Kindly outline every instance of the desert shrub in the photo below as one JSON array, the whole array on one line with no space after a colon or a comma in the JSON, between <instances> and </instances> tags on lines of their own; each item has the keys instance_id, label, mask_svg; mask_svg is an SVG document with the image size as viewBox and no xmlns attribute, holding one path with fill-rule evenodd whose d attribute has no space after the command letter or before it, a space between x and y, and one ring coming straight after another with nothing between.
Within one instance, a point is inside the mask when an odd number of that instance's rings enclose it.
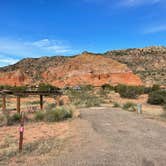
<instances>
[{"instance_id":1,"label":"desert shrub","mask_svg":"<svg viewBox=\"0 0 166 166\"><path fill-rule=\"evenodd\" d=\"M0 126L9 125L13 125L20 122L21 118L21 115L17 113L16 113L12 115L6 114L1 114L0 117Z\"/></svg>"},{"instance_id":2,"label":"desert shrub","mask_svg":"<svg viewBox=\"0 0 166 166\"><path fill-rule=\"evenodd\" d=\"M6 125L7 125L7 116L4 114L0 114L0 127Z\"/></svg>"},{"instance_id":3,"label":"desert shrub","mask_svg":"<svg viewBox=\"0 0 166 166\"><path fill-rule=\"evenodd\" d=\"M88 97L85 102L85 106L88 107L96 107L100 106L101 102L101 101L98 97L92 96L94 97Z\"/></svg>"},{"instance_id":4,"label":"desert shrub","mask_svg":"<svg viewBox=\"0 0 166 166\"><path fill-rule=\"evenodd\" d=\"M7 125L12 125L20 122L21 118L21 115L18 113L16 113L14 114L10 116L11 115L6 115L7 117Z\"/></svg>"},{"instance_id":5,"label":"desert shrub","mask_svg":"<svg viewBox=\"0 0 166 166\"><path fill-rule=\"evenodd\" d=\"M10 90L12 87L8 85L0 85L0 90Z\"/></svg>"},{"instance_id":6,"label":"desert shrub","mask_svg":"<svg viewBox=\"0 0 166 166\"><path fill-rule=\"evenodd\" d=\"M37 111L39 112L35 112L34 120L35 119L37 121L43 121L44 120L45 112L41 111Z\"/></svg>"},{"instance_id":7,"label":"desert shrub","mask_svg":"<svg viewBox=\"0 0 166 166\"><path fill-rule=\"evenodd\" d=\"M72 111L64 107L59 107L57 108L52 110L46 111L44 117L44 121L49 122L53 122L65 120L65 119L73 117L72 116Z\"/></svg>"},{"instance_id":8,"label":"desert shrub","mask_svg":"<svg viewBox=\"0 0 166 166\"><path fill-rule=\"evenodd\" d=\"M152 92L152 87L144 87L144 94L150 94L148 93Z\"/></svg>"},{"instance_id":9,"label":"desert shrub","mask_svg":"<svg viewBox=\"0 0 166 166\"><path fill-rule=\"evenodd\" d=\"M114 87L108 84L104 84L104 86L103 84L98 92L99 96L102 97L107 97L108 94L112 91L114 91Z\"/></svg>"},{"instance_id":10,"label":"desert shrub","mask_svg":"<svg viewBox=\"0 0 166 166\"><path fill-rule=\"evenodd\" d=\"M114 87L109 84L104 84L103 86L102 84L102 89L105 90L113 91L114 89Z\"/></svg>"},{"instance_id":11,"label":"desert shrub","mask_svg":"<svg viewBox=\"0 0 166 166\"><path fill-rule=\"evenodd\" d=\"M155 84L151 87L144 87L144 93L147 94L152 93L150 92L156 91L161 89L159 85Z\"/></svg>"},{"instance_id":12,"label":"desert shrub","mask_svg":"<svg viewBox=\"0 0 166 166\"><path fill-rule=\"evenodd\" d=\"M151 89L151 91L156 91L160 90L160 86L156 84L154 84Z\"/></svg>"},{"instance_id":13,"label":"desert shrub","mask_svg":"<svg viewBox=\"0 0 166 166\"><path fill-rule=\"evenodd\" d=\"M151 104L158 105L162 105L166 104L166 91L164 90L156 90L158 91L154 91L149 94L148 99L148 103Z\"/></svg>"},{"instance_id":14,"label":"desert shrub","mask_svg":"<svg viewBox=\"0 0 166 166\"><path fill-rule=\"evenodd\" d=\"M50 84L46 84L43 83L39 84L38 90L41 91L46 91L59 90L59 88L51 85Z\"/></svg>"},{"instance_id":15,"label":"desert shrub","mask_svg":"<svg viewBox=\"0 0 166 166\"><path fill-rule=\"evenodd\" d=\"M30 101L26 103L29 105L35 105L40 104L40 101ZM43 102L44 104L44 101Z\"/></svg>"},{"instance_id":16,"label":"desert shrub","mask_svg":"<svg viewBox=\"0 0 166 166\"><path fill-rule=\"evenodd\" d=\"M10 88L10 90L18 92L22 92L27 90L27 87L25 86L14 86Z\"/></svg>"},{"instance_id":17,"label":"desert shrub","mask_svg":"<svg viewBox=\"0 0 166 166\"><path fill-rule=\"evenodd\" d=\"M136 104L135 104L131 102L128 102L123 105L123 109L129 111L133 112L136 111Z\"/></svg>"},{"instance_id":18,"label":"desert shrub","mask_svg":"<svg viewBox=\"0 0 166 166\"><path fill-rule=\"evenodd\" d=\"M48 111L56 108L56 104L54 103L50 103L52 104L47 104L45 108L46 111Z\"/></svg>"},{"instance_id":19,"label":"desert shrub","mask_svg":"<svg viewBox=\"0 0 166 166\"><path fill-rule=\"evenodd\" d=\"M119 103L115 102L114 104L113 102L113 107L117 108L115 107L121 107Z\"/></svg>"},{"instance_id":20,"label":"desert shrub","mask_svg":"<svg viewBox=\"0 0 166 166\"><path fill-rule=\"evenodd\" d=\"M93 91L89 90L89 88L87 88L78 90L73 89L69 89L67 92L68 97L69 95L70 101L71 101L73 105L84 107L86 107L99 106L101 102L102 102L100 98L93 94Z\"/></svg>"},{"instance_id":21,"label":"desert shrub","mask_svg":"<svg viewBox=\"0 0 166 166\"><path fill-rule=\"evenodd\" d=\"M119 93L121 97L126 98L134 99L138 98L138 96L144 93L144 87L140 86L133 86L121 85L122 84L118 85L115 87L115 91Z\"/></svg>"},{"instance_id":22,"label":"desert shrub","mask_svg":"<svg viewBox=\"0 0 166 166\"><path fill-rule=\"evenodd\" d=\"M83 91L91 91L95 88L91 85L82 85L81 87L80 85L80 89Z\"/></svg>"}]
</instances>

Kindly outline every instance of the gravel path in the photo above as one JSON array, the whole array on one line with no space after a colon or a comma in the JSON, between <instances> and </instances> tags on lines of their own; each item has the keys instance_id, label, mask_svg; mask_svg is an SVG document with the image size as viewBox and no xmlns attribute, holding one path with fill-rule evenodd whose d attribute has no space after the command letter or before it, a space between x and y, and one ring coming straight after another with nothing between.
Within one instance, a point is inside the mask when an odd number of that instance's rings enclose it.
<instances>
[{"instance_id":1,"label":"gravel path","mask_svg":"<svg viewBox=\"0 0 166 166\"><path fill-rule=\"evenodd\" d=\"M86 165L93 166L91 165L116 166L166 166L166 125L154 120L148 119L141 115L124 111L108 108L96 108L92 109L81 109L82 119L76 126L79 131L80 136L80 140L75 143L73 141L74 149L71 145L71 153L67 153L65 157L67 162L63 162L59 165ZM78 142L80 143L77 147Z\"/></svg>"},{"instance_id":2,"label":"gravel path","mask_svg":"<svg viewBox=\"0 0 166 166\"><path fill-rule=\"evenodd\" d=\"M108 108L100 107L102 108L81 109L81 119L74 120L71 125L71 132L70 130L72 136L70 140L59 155L52 158L44 163L41 163L41 165L57 166L166 166L166 123L164 123L144 117L143 115L137 115L137 114L119 110L112 108Z\"/></svg>"}]
</instances>

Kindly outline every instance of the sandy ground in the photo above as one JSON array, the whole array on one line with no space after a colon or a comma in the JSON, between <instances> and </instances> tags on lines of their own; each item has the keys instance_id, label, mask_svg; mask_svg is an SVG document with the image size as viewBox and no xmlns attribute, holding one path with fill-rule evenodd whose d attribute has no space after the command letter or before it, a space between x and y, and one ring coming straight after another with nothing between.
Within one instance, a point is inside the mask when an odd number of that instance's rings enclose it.
<instances>
[{"instance_id":1,"label":"sandy ground","mask_svg":"<svg viewBox=\"0 0 166 166\"><path fill-rule=\"evenodd\" d=\"M166 140L165 142L166 134L166 123L155 120L150 119L146 116L117 109L108 107L100 107L102 108L97 108L81 109L81 119L76 119L66 123L68 124L67 131L68 131L66 136L67 140L63 143L61 150L57 153L56 148L46 154L42 156L36 156L32 153L27 156L22 156L18 159L17 157L8 164L14 166L18 165L19 166L77 166L166 166Z\"/></svg>"},{"instance_id":2,"label":"sandy ground","mask_svg":"<svg viewBox=\"0 0 166 166\"><path fill-rule=\"evenodd\" d=\"M55 137L59 136L63 137L68 131L69 126L68 122L54 123L46 123L42 122L40 123L31 123L25 124L24 131L24 144L31 143L35 141L37 141L41 139L47 139L51 137ZM0 141L0 145L3 143L4 139L8 138L7 137L15 139L13 140L18 140L19 136L19 125L14 125L16 126L1 127L0 130L0 136L1 140Z\"/></svg>"}]
</instances>

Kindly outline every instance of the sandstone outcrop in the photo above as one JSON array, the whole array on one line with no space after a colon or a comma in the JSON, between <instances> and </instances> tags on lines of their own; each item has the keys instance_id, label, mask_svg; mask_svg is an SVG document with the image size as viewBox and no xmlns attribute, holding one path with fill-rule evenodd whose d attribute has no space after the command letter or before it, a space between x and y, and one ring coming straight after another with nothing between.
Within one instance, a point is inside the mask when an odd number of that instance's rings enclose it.
<instances>
[{"instance_id":1,"label":"sandstone outcrop","mask_svg":"<svg viewBox=\"0 0 166 166\"><path fill-rule=\"evenodd\" d=\"M25 85L32 85L41 83L48 83L58 87L62 87L71 86L90 84L96 86L100 86L104 84L109 84L114 85L119 84L138 85L142 85L142 81L137 75L133 74L132 70L125 64L119 62L110 58L105 57L101 55L92 54L87 52L85 52L77 56L71 57L47 57L32 59L25 59L21 61L14 65L3 68L0 69L0 85L10 85L14 86Z\"/></svg>"},{"instance_id":2,"label":"sandstone outcrop","mask_svg":"<svg viewBox=\"0 0 166 166\"><path fill-rule=\"evenodd\" d=\"M93 55L89 53L84 53L80 55L70 59L70 60L62 65L56 67L52 67L48 68L48 70L42 74L44 80L47 80L47 82L59 87L70 86L90 84L96 86L100 86L107 83L108 84L116 85L117 84L140 85L142 85L142 82L140 78L132 73L132 72L127 66L109 58L104 57L100 55Z\"/></svg>"}]
</instances>

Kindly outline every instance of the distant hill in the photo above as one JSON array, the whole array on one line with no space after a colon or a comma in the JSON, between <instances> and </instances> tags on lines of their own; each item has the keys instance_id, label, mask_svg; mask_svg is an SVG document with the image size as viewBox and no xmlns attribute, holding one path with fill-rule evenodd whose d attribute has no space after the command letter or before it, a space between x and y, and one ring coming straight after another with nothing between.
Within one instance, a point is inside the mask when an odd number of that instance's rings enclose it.
<instances>
[{"instance_id":1,"label":"distant hill","mask_svg":"<svg viewBox=\"0 0 166 166\"><path fill-rule=\"evenodd\" d=\"M104 55L107 57L111 58L127 65L135 74L139 75L146 85L158 84L161 85L166 85L166 47L149 47L145 48L141 48L137 49L138 48L133 49L119 50L106 52Z\"/></svg>"},{"instance_id":2,"label":"distant hill","mask_svg":"<svg viewBox=\"0 0 166 166\"><path fill-rule=\"evenodd\" d=\"M17 63L17 64L6 67L0 69L0 84L5 85L3 84L14 85L31 85L38 84L42 82L51 84L59 87L70 86L89 84L97 86L100 86L104 84L110 84L114 85L119 83L133 85L141 85L142 83L141 79L137 76L124 64L118 62L109 58L99 55L98 55L85 52L77 56L71 57L45 57L34 59L25 59Z\"/></svg>"},{"instance_id":3,"label":"distant hill","mask_svg":"<svg viewBox=\"0 0 166 166\"><path fill-rule=\"evenodd\" d=\"M56 56L51 57L31 58L24 59L17 63L6 67L0 68L0 84L17 85L24 85L28 84L32 85L42 83L40 82L49 83L60 87L67 86L73 86L83 84L90 84L98 86L107 83L112 84L116 84L121 83L133 85L138 85L142 84L142 80L145 85L150 85L154 84L165 85L166 83L166 47L149 47L145 48L140 48L121 50L109 51L103 54L96 54L85 52L81 54L72 57Z\"/></svg>"}]
</instances>

